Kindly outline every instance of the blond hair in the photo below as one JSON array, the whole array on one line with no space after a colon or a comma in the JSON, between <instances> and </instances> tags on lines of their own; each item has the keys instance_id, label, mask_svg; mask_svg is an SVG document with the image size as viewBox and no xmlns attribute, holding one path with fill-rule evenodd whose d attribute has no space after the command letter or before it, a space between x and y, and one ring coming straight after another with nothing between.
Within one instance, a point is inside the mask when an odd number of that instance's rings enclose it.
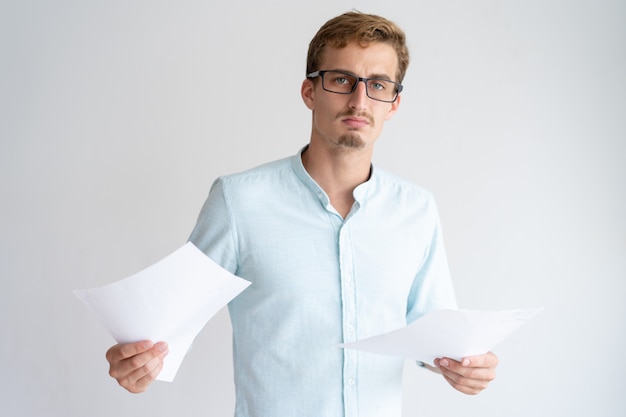
<instances>
[{"instance_id":1,"label":"blond hair","mask_svg":"<svg viewBox=\"0 0 626 417\"><path fill-rule=\"evenodd\" d=\"M321 27L309 44L306 74L322 69L319 67L325 47L344 48L349 42L356 42L364 47L375 42L387 43L393 47L398 57L398 65L395 82L401 83L404 78L409 62L409 55L404 32L394 23L382 17L355 11L345 13L330 20Z\"/></svg>"}]
</instances>

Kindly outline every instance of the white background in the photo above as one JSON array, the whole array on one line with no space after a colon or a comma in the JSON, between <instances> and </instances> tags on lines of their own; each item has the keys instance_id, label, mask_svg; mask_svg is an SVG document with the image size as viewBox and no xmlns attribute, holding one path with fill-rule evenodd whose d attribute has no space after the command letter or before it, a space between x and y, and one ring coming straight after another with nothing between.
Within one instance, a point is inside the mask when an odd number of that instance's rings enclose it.
<instances>
[{"instance_id":1,"label":"white background","mask_svg":"<svg viewBox=\"0 0 626 417\"><path fill-rule=\"evenodd\" d=\"M229 319L225 309L204 328L173 383L156 383L143 395L128 394L109 377L104 352L114 342L70 290L102 285L134 273L184 245L214 177L294 154L309 139L310 115L299 96L308 42L324 21L353 8L386 16L406 29L412 56L399 113L388 123L377 146L375 163L430 189L437 197L460 307L490 309L545 307L544 313L494 349L501 359L497 380L479 397L467 397L452 390L440 377L406 363L405 416L625 416L624 376L626 372L626 168L626 2L605 0L345 1L138 1L24 0L0 2L0 416L232 416L233 394Z\"/></svg>"}]
</instances>

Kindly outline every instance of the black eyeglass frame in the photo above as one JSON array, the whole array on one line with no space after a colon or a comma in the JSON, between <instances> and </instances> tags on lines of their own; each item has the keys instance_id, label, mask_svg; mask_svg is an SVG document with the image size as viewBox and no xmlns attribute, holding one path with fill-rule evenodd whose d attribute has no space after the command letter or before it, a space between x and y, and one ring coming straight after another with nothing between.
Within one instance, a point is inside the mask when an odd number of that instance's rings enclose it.
<instances>
[{"instance_id":1,"label":"black eyeglass frame","mask_svg":"<svg viewBox=\"0 0 626 417\"><path fill-rule=\"evenodd\" d=\"M366 96L374 100L388 103L392 103L396 101L399 94L403 89L403 85L394 81L388 79L376 77L371 78L361 77L349 72L337 70L319 70L307 74L306 77L310 79L315 78L319 76L322 80L322 88L326 91L338 94L352 94L356 89L360 81L364 82L366 89ZM356 81L349 92L339 92L330 90L325 87L324 80L324 73L333 72L356 78ZM377 81L375 80L388 82L392 83L396 88L395 95L392 100L385 100L373 97L369 95L369 90L368 81Z\"/></svg>"}]
</instances>

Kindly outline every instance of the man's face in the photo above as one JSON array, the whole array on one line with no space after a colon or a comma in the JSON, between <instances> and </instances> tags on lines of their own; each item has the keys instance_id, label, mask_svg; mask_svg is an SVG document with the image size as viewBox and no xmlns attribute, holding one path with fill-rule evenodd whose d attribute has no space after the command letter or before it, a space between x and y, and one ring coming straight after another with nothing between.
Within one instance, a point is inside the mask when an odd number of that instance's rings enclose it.
<instances>
[{"instance_id":1,"label":"man's face","mask_svg":"<svg viewBox=\"0 0 626 417\"><path fill-rule=\"evenodd\" d=\"M374 100L367 96L365 83L359 81L353 94L338 94L323 90L320 77L312 80L304 80L302 88L302 95L306 105L313 111L312 141L319 141L336 150L371 150L375 141L381 133L384 121L389 120L398 108L400 96L393 104ZM342 48L325 47L319 70L338 70L348 72L361 77L371 78L372 77L389 79L395 81L398 59L393 47L384 43L373 43L365 48L353 42Z\"/></svg>"}]
</instances>

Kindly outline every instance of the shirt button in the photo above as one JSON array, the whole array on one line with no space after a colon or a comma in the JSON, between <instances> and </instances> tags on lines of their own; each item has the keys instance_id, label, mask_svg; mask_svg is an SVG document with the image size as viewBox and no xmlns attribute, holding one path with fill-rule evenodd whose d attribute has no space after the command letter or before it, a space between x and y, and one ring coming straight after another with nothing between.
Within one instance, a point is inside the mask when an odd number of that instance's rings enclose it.
<instances>
[{"instance_id":1,"label":"shirt button","mask_svg":"<svg viewBox=\"0 0 626 417\"><path fill-rule=\"evenodd\" d=\"M349 323L346 327L347 331L352 332L354 329L354 327L350 324Z\"/></svg>"},{"instance_id":2,"label":"shirt button","mask_svg":"<svg viewBox=\"0 0 626 417\"><path fill-rule=\"evenodd\" d=\"M355 384L355 380L353 378L349 378L351 379L348 379L348 385L352 386L353 385Z\"/></svg>"},{"instance_id":3,"label":"shirt button","mask_svg":"<svg viewBox=\"0 0 626 417\"><path fill-rule=\"evenodd\" d=\"M345 277L346 282L351 282L352 280L352 276L349 274L348 273Z\"/></svg>"}]
</instances>

